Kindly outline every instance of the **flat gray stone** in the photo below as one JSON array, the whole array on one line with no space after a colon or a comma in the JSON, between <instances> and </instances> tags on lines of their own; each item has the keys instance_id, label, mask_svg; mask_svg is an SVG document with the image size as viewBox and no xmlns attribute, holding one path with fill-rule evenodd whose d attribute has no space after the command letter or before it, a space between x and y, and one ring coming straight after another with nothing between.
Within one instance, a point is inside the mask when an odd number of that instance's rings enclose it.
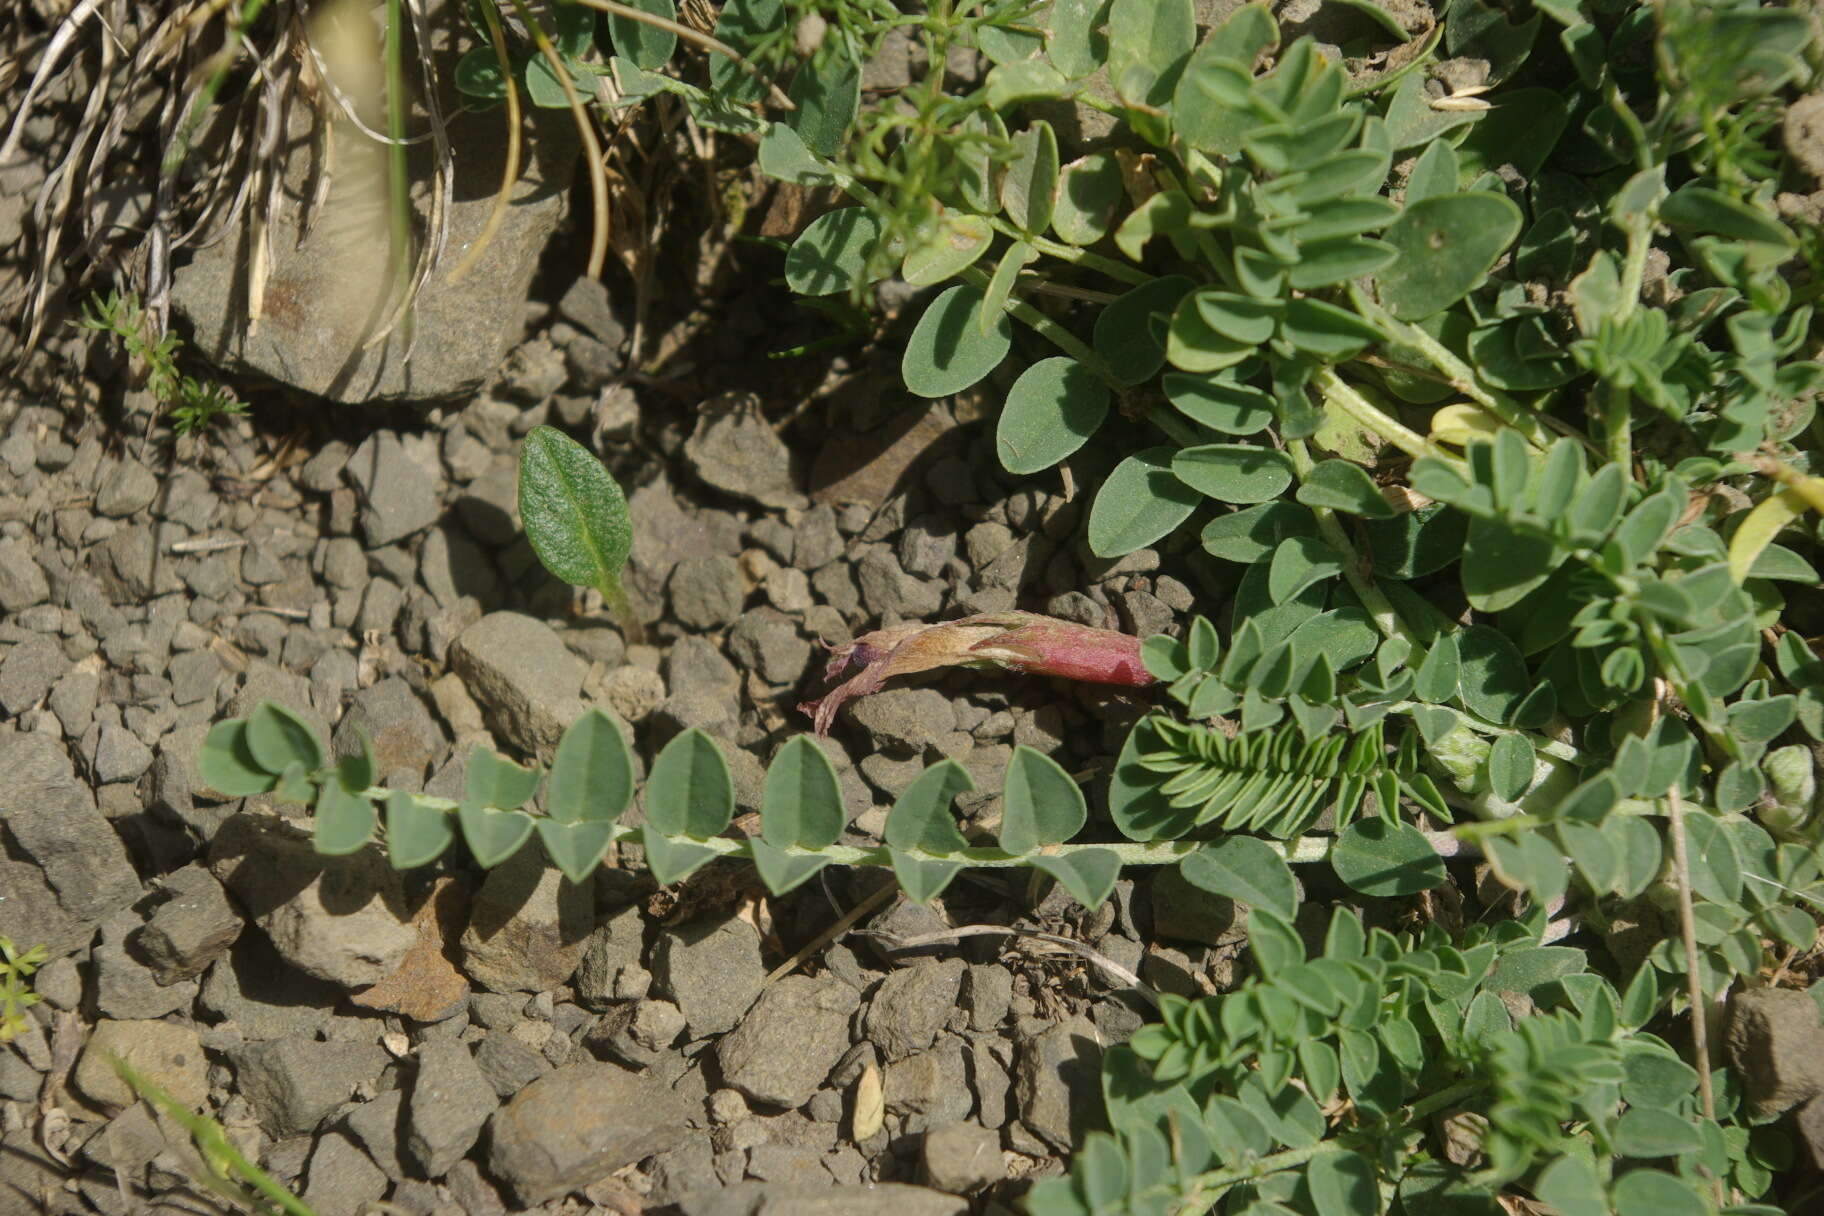
<instances>
[{"instance_id":1,"label":"flat gray stone","mask_svg":"<svg viewBox=\"0 0 1824 1216\"><path fill-rule=\"evenodd\" d=\"M469 922L460 940L461 967L475 983L497 992L544 992L566 981L582 959L594 925L592 889L575 885L547 863L541 849L531 844L489 872L472 905Z\"/></svg>"},{"instance_id":2,"label":"flat gray stone","mask_svg":"<svg viewBox=\"0 0 1824 1216\"><path fill-rule=\"evenodd\" d=\"M210 846L210 871L233 893L287 962L308 974L350 989L372 985L396 970L418 938L407 906L400 877L374 846L341 858L317 854L306 829L290 821L244 812L226 821Z\"/></svg>"},{"instance_id":3,"label":"flat gray stone","mask_svg":"<svg viewBox=\"0 0 1824 1216\"><path fill-rule=\"evenodd\" d=\"M531 1083L495 1114L489 1123L489 1171L507 1185L526 1207L586 1185L646 1157L678 1145L688 1133L687 1121L696 1113L681 1095L657 1080L610 1064L589 1062L565 1066Z\"/></svg>"},{"instance_id":4,"label":"flat gray stone","mask_svg":"<svg viewBox=\"0 0 1824 1216\"><path fill-rule=\"evenodd\" d=\"M859 1002L855 989L830 974L815 978L794 974L781 978L761 995L737 1027L718 1042L717 1053L726 1082L757 1102L794 1109L811 1099L849 1045L849 1021Z\"/></svg>"},{"instance_id":5,"label":"flat gray stone","mask_svg":"<svg viewBox=\"0 0 1824 1216\"><path fill-rule=\"evenodd\" d=\"M729 393L700 406L696 427L685 445L684 454L697 476L715 489L773 508L799 508L807 501L797 489L792 474L792 451L761 413L758 395L749 393Z\"/></svg>"},{"instance_id":6,"label":"flat gray stone","mask_svg":"<svg viewBox=\"0 0 1824 1216\"><path fill-rule=\"evenodd\" d=\"M140 895L140 880L118 836L97 807L87 784L77 780L69 756L59 741L40 733L0 734L0 772L5 774L6 797L0 800L0 823L26 857L40 867L64 910L77 921L96 922L133 902Z\"/></svg>"},{"instance_id":7,"label":"flat gray stone","mask_svg":"<svg viewBox=\"0 0 1824 1216\"><path fill-rule=\"evenodd\" d=\"M867 1038L879 1048L884 1059L890 1062L929 1048L957 1005L966 963L960 958L926 959L889 974L875 990L863 1023Z\"/></svg>"},{"instance_id":8,"label":"flat gray stone","mask_svg":"<svg viewBox=\"0 0 1824 1216\"><path fill-rule=\"evenodd\" d=\"M586 668L551 628L535 618L512 612L495 612L466 628L457 636L449 652L450 663L482 711L485 721L496 737L527 752L551 753L565 730L584 710L579 696Z\"/></svg>"},{"instance_id":9,"label":"flat gray stone","mask_svg":"<svg viewBox=\"0 0 1824 1216\"><path fill-rule=\"evenodd\" d=\"M1020 1119L1027 1128L1060 1154L1069 1154L1101 1117L1101 1041L1093 1023L1081 1016L1053 1025L1021 1044L1015 1071L1014 1090Z\"/></svg>"},{"instance_id":10,"label":"flat gray stone","mask_svg":"<svg viewBox=\"0 0 1824 1216\"><path fill-rule=\"evenodd\" d=\"M658 940L651 966L656 990L674 1001L687 1019L692 1039L732 1030L762 991L767 970L761 954L759 934L749 922L732 918L722 921L701 922L664 933Z\"/></svg>"},{"instance_id":11,"label":"flat gray stone","mask_svg":"<svg viewBox=\"0 0 1824 1216\"><path fill-rule=\"evenodd\" d=\"M356 1212L364 1204L379 1200L386 1192L389 1182L387 1175L348 1137L332 1130L319 1137L309 1159L301 1199L318 1212Z\"/></svg>"},{"instance_id":12,"label":"flat gray stone","mask_svg":"<svg viewBox=\"0 0 1824 1216\"><path fill-rule=\"evenodd\" d=\"M270 1136L281 1138L308 1133L340 1105L350 1099L359 1083L373 1080L387 1061L379 1046L346 1042L324 1042L295 1036L247 1045L236 1054L235 1065L237 1085L251 1104L263 1130Z\"/></svg>"},{"instance_id":13,"label":"flat gray stone","mask_svg":"<svg viewBox=\"0 0 1824 1216\"><path fill-rule=\"evenodd\" d=\"M1824 1023L1817 1004L1805 991L1763 988L1740 992L1731 999L1724 1040L1729 1065L1743 1081L1747 1096L1760 1115L1770 1118L1824 1094Z\"/></svg>"},{"instance_id":14,"label":"flat gray stone","mask_svg":"<svg viewBox=\"0 0 1824 1216\"><path fill-rule=\"evenodd\" d=\"M431 526L440 516L439 488L442 474L433 443L413 436L409 444L392 431L381 431L369 436L355 451L345 470L361 495L361 525L368 549L386 546Z\"/></svg>"},{"instance_id":15,"label":"flat gray stone","mask_svg":"<svg viewBox=\"0 0 1824 1216\"><path fill-rule=\"evenodd\" d=\"M418 1052L418 1070L410 1096L407 1147L428 1178L441 1177L471 1149L500 1102L493 1086L483 1074L466 1044L451 1039L422 1044Z\"/></svg>"}]
</instances>

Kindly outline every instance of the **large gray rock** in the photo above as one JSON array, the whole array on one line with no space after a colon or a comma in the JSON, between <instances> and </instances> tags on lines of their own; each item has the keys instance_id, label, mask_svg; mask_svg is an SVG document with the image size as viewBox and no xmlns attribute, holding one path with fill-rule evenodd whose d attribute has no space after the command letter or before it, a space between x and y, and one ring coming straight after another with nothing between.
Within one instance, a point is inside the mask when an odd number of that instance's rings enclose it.
<instances>
[{"instance_id":1,"label":"large gray rock","mask_svg":"<svg viewBox=\"0 0 1824 1216\"><path fill-rule=\"evenodd\" d=\"M474 1144L486 1122L500 1104L494 1088L481 1071L467 1045L452 1039L423 1044L418 1053L419 1065L410 1100L408 1147L427 1177L436 1178L446 1173Z\"/></svg>"},{"instance_id":2,"label":"large gray rock","mask_svg":"<svg viewBox=\"0 0 1824 1216\"><path fill-rule=\"evenodd\" d=\"M246 1040L253 1041L294 1036L310 1038L328 1023L343 993L340 987L305 974L287 965L263 933L245 933L227 954L207 970L199 997L200 1007L216 1019L232 1022Z\"/></svg>"},{"instance_id":3,"label":"large gray rock","mask_svg":"<svg viewBox=\"0 0 1824 1216\"><path fill-rule=\"evenodd\" d=\"M404 769L421 774L441 758L445 744L443 733L423 701L406 680L392 676L356 693L335 729L331 751L342 756L358 750L363 734L373 747L378 774L385 775Z\"/></svg>"},{"instance_id":4,"label":"large gray rock","mask_svg":"<svg viewBox=\"0 0 1824 1216\"><path fill-rule=\"evenodd\" d=\"M693 1114L690 1103L666 1085L614 1065L594 1062L565 1066L531 1083L492 1117L489 1127L491 1173L511 1188L523 1205L529 1206L580 1187L682 1142Z\"/></svg>"},{"instance_id":5,"label":"large gray rock","mask_svg":"<svg viewBox=\"0 0 1824 1216\"><path fill-rule=\"evenodd\" d=\"M291 1037L244 1046L237 1054L235 1062L237 1084L252 1106L263 1131L277 1139L310 1132L341 1104L349 1100L360 1083L374 1079L387 1061L379 1046L344 1042L328 1042Z\"/></svg>"},{"instance_id":6,"label":"large gray rock","mask_svg":"<svg viewBox=\"0 0 1824 1216\"><path fill-rule=\"evenodd\" d=\"M317 1212L356 1212L369 1202L378 1200L385 1194L389 1181L387 1176L350 1138L333 1130L319 1138L310 1156L301 1198Z\"/></svg>"},{"instance_id":7,"label":"large gray rock","mask_svg":"<svg viewBox=\"0 0 1824 1216\"><path fill-rule=\"evenodd\" d=\"M173 280L173 307L193 327L195 343L216 366L263 375L330 400L355 403L446 398L475 391L491 375L522 332L522 308L540 255L564 213L578 142L568 112L529 109L525 126L529 143L504 221L466 278L453 282L448 273L478 239L494 204L506 148L494 113L445 109L450 142L455 151L455 183L448 204L449 229L442 265L428 276L414 303L412 342L399 330L383 343L367 345L392 310L393 285L388 256L385 148L346 129L336 131L337 160L334 186L324 208L313 207L308 237L299 241L318 146L311 129L322 110L297 108L284 146L291 149L276 213L268 217L271 258L259 326L248 333L246 243L257 238L239 231L199 249ZM427 226L428 188L413 191L421 233ZM438 74L448 80L450 62Z\"/></svg>"},{"instance_id":8,"label":"large gray rock","mask_svg":"<svg viewBox=\"0 0 1824 1216\"><path fill-rule=\"evenodd\" d=\"M541 850L528 846L489 872L471 908L469 923L460 940L462 969L475 982L496 992L549 990L569 978L586 951L594 922L592 891L571 883L559 871L546 865Z\"/></svg>"},{"instance_id":9,"label":"large gray rock","mask_svg":"<svg viewBox=\"0 0 1824 1216\"><path fill-rule=\"evenodd\" d=\"M4 773L4 796L0 798L0 824L29 861L41 869L65 913L78 922L96 922L133 902L140 894L140 880L118 836L97 807L88 786L76 778L70 758L58 740L41 733L0 734L0 773ZM37 942L41 937L28 931L23 936Z\"/></svg>"},{"instance_id":10,"label":"large gray rock","mask_svg":"<svg viewBox=\"0 0 1824 1216\"><path fill-rule=\"evenodd\" d=\"M588 1008L605 1009L610 1002L636 999L644 995L652 979L641 964L644 952L644 919L638 906L628 906L617 911L600 923L590 938L572 981L577 1000Z\"/></svg>"},{"instance_id":11,"label":"large gray rock","mask_svg":"<svg viewBox=\"0 0 1824 1216\"><path fill-rule=\"evenodd\" d=\"M791 450L761 413L757 394L735 393L716 398L700 407L695 431L685 443L684 455L700 479L718 490L774 508L798 508L807 503L794 484Z\"/></svg>"},{"instance_id":12,"label":"large gray rock","mask_svg":"<svg viewBox=\"0 0 1824 1216\"><path fill-rule=\"evenodd\" d=\"M859 999L854 989L833 975L811 977L795 974L783 977L763 993L736 1028L718 1042L717 1053L725 1080L755 1101L794 1109L809 1101L849 1045L848 1025Z\"/></svg>"},{"instance_id":13,"label":"large gray rock","mask_svg":"<svg viewBox=\"0 0 1824 1216\"><path fill-rule=\"evenodd\" d=\"M486 723L497 738L522 750L550 755L565 730L585 710L579 696L587 666L566 647L556 631L535 618L512 612L491 613L459 633L449 651L450 663L482 711Z\"/></svg>"},{"instance_id":14,"label":"large gray rock","mask_svg":"<svg viewBox=\"0 0 1824 1216\"><path fill-rule=\"evenodd\" d=\"M689 925L662 935L655 949L652 970L657 991L673 1000L686 1018L692 1039L731 1030L760 994L766 973L758 932L746 921L732 918Z\"/></svg>"},{"instance_id":15,"label":"large gray rock","mask_svg":"<svg viewBox=\"0 0 1824 1216\"><path fill-rule=\"evenodd\" d=\"M345 470L361 495L361 526L369 549L383 547L435 524L440 513L439 488L442 473L435 446L426 437L414 436L404 440L392 431L379 431L369 436L355 451Z\"/></svg>"},{"instance_id":16,"label":"large gray rock","mask_svg":"<svg viewBox=\"0 0 1824 1216\"><path fill-rule=\"evenodd\" d=\"M11 647L0 661L0 712L16 718L41 701L70 667L70 662L54 638L41 635L33 635Z\"/></svg>"},{"instance_id":17,"label":"large gray rock","mask_svg":"<svg viewBox=\"0 0 1824 1216\"><path fill-rule=\"evenodd\" d=\"M966 1199L926 1188L897 1183L827 1187L747 1182L686 1198L678 1204L681 1216L966 1216L970 1209Z\"/></svg>"},{"instance_id":18,"label":"large gray rock","mask_svg":"<svg viewBox=\"0 0 1824 1216\"><path fill-rule=\"evenodd\" d=\"M865 1034L879 1049L888 1062L928 1049L956 1006L967 964L957 957L938 960L928 959L889 974L876 989L864 1021Z\"/></svg>"},{"instance_id":19,"label":"large gray rock","mask_svg":"<svg viewBox=\"0 0 1824 1216\"><path fill-rule=\"evenodd\" d=\"M1747 1096L1759 1115L1769 1119L1824 1093L1824 1023L1817 1004L1805 991L1763 988L1742 992L1731 999L1724 1040L1729 1065L1743 1081Z\"/></svg>"},{"instance_id":20,"label":"large gray rock","mask_svg":"<svg viewBox=\"0 0 1824 1216\"><path fill-rule=\"evenodd\" d=\"M33 549L26 540L10 539L0 540L0 612L12 614L44 601L49 598L49 586L43 570L35 559Z\"/></svg>"},{"instance_id":21,"label":"large gray rock","mask_svg":"<svg viewBox=\"0 0 1824 1216\"><path fill-rule=\"evenodd\" d=\"M998 1132L973 1123L957 1122L934 1128L927 1132L921 1145L920 1162L926 1180L938 1190L961 1195L999 1181L1007 1175Z\"/></svg>"},{"instance_id":22,"label":"large gray rock","mask_svg":"<svg viewBox=\"0 0 1824 1216\"><path fill-rule=\"evenodd\" d=\"M351 989L373 984L394 971L419 937L408 911L399 874L372 848L340 858L316 854L307 831L291 822L244 812L227 821L210 847L209 869L240 901L288 963L310 975Z\"/></svg>"}]
</instances>

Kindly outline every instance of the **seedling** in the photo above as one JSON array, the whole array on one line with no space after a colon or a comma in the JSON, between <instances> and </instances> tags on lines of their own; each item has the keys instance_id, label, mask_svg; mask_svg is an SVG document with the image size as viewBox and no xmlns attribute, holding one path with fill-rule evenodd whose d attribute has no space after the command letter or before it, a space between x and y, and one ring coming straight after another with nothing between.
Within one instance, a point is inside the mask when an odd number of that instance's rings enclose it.
<instances>
[{"instance_id":1,"label":"seedling","mask_svg":"<svg viewBox=\"0 0 1824 1216\"><path fill-rule=\"evenodd\" d=\"M86 329L110 333L121 340L130 358L144 367L147 386L160 407L168 414L178 437L204 432L222 418L243 413L248 407L219 384L201 381L180 373L175 362L183 346L182 339L168 330L154 341L149 337L148 318L136 295L111 292L107 297L91 296L77 324Z\"/></svg>"},{"instance_id":2,"label":"seedling","mask_svg":"<svg viewBox=\"0 0 1824 1216\"><path fill-rule=\"evenodd\" d=\"M9 1042L30 1027L24 1010L39 1002L40 996L31 990L30 977L47 959L46 948L40 945L21 952L9 938L0 934L0 1043Z\"/></svg>"}]
</instances>

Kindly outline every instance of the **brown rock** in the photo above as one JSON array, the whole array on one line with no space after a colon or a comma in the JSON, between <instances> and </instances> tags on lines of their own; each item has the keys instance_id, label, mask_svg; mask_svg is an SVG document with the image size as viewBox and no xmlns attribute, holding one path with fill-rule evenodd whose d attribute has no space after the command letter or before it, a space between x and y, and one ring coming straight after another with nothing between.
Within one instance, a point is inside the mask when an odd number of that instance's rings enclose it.
<instances>
[{"instance_id":1,"label":"brown rock","mask_svg":"<svg viewBox=\"0 0 1824 1216\"><path fill-rule=\"evenodd\" d=\"M419 937L396 970L372 986L351 996L353 1004L398 1014L423 1023L440 1021L460 1011L470 992L469 982L457 965L459 953L456 943L466 922L471 894L468 882L451 877L439 878L412 918Z\"/></svg>"}]
</instances>

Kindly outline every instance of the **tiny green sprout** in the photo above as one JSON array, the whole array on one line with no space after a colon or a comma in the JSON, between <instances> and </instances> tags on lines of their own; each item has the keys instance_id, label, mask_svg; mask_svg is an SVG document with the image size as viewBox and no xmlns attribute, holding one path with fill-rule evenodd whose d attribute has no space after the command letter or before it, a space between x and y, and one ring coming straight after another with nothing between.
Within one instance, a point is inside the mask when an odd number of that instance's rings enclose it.
<instances>
[{"instance_id":1,"label":"tiny green sprout","mask_svg":"<svg viewBox=\"0 0 1824 1216\"><path fill-rule=\"evenodd\" d=\"M221 418L244 413L248 406L219 384L204 381L179 373L175 360L184 343L176 334L166 332L154 342L147 338L148 319L136 294L111 292L105 298L97 294L90 297L76 323L86 329L113 334L120 340L131 357L144 363L146 370L146 385L161 408L169 413L174 430L181 437L203 432Z\"/></svg>"},{"instance_id":2,"label":"tiny green sprout","mask_svg":"<svg viewBox=\"0 0 1824 1216\"><path fill-rule=\"evenodd\" d=\"M545 568L570 585L597 589L630 638L637 641L641 631L619 580L631 547L632 535L625 495L605 466L583 446L554 428L539 425L522 442L518 490L519 509L528 540Z\"/></svg>"},{"instance_id":3,"label":"tiny green sprout","mask_svg":"<svg viewBox=\"0 0 1824 1216\"><path fill-rule=\"evenodd\" d=\"M25 1010L42 999L30 989L29 978L47 959L47 950L42 944L21 952L9 938L0 934L0 1043L9 1042L29 1029Z\"/></svg>"}]
</instances>

